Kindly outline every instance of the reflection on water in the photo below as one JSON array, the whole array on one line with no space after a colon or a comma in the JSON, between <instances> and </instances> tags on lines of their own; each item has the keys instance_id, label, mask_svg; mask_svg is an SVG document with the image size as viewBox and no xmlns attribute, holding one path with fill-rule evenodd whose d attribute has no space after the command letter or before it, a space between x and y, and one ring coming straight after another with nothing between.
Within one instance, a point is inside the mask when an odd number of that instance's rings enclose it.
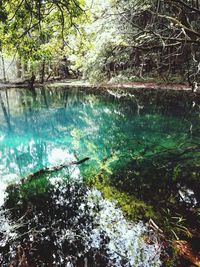
<instances>
[{"instance_id":1,"label":"reflection on water","mask_svg":"<svg viewBox=\"0 0 200 267\"><path fill-rule=\"evenodd\" d=\"M198 97L189 97L182 92L173 93L142 91L125 92L118 90L98 93L75 89L71 90L64 88L42 88L34 91L18 89L5 90L0 93L0 161L1 181L2 185L30 174L46 167L61 164L66 161L88 157L91 159L82 168L83 175L94 175L103 172L109 175L116 169L124 168L130 162L142 160L157 153L160 159L159 154L166 150L180 149L181 154L184 146L190 147L199 144L199 105L200 101ZM195 168L200 155L197 150L192 157L190 165L195 164Z\"/></svg>"},{"instance_id":2,"label":"reflection on water","mask_svg":"<svg viewBox=\"0 0 200 267\"><path fill-rule=\"evenodd\" d=\"M23 198L20 206L18 202L18 195L15 195L15 205L11 211L12 215L16 219L17 225L9 224L5 217L5 212L0 214L0 232L3 236L3 240L0 243L0 264L7 267L9 262L17 263L16 248L20 247L24 253L29 264L28 266L63 266L78 267L84 266L93 267L108 267L112 266L121 267L128 267L132 266L143 267L156 267L161 266L160 256L161 248L159 241L154 233L149 234L146 226L142 223L133 224L127 221L120 210L116 208L114 204L102 198L101 193L95 189L89 190L81 183L66 183L59 181L54 181L52 188L50 185L48 193L42 196L38 195L36 200L33 192L29 193L29 197L32 201L31 207ZM19 232L23 234L23 242L20 242ZM31 208L31 213L26 212L28 207ZM145 242L148 238L149 243Z\"/></svg>"},{"instance_id":3,"label":"reflection on water","mask_svg":"<svg viewBox=\"0 0 200 267\"><path fill-rule=\"evenodd\" d=\"M173 94L162 92L138 91L128 92L107 90L107 92L85 91L81 88L70 90L66 88L42 88L34 91L17 89L7 90L0 92L0 168L1 174L0 187L3 193L7 184L26 176L41 169L67 163L69 167L54 175L51 183L54 187L51 193L47 190L48 199L46 208L41 210L38 201L30 207L36 209L33 218L29 217L30 223L34 225L38 220L46 218L55 219L56 225L60 230L60 224L57 225L57 219L60 215L54 218L57 211L61 211L62 219L69 223L67 206L73 198L75 202L68 207L79 217L74 217L72 221L80 220L80 216L87 214L94 221L89 221L89 232L86 231L86 225L81 229L83 237L82 242L88 241L86 255L91 248L93 256L103 242L108 267L111 262L115 266L160 266L160 246L154 241L152 246L146 244L142 236L146 230L143 224L130 224L124 218L121 212L111 203L103 199L99 191L86 189L80 199L72 196L74 183L70 184L70 188L65 195L64 187L57 191L56 186L57 181L61 181L62 177L71 177L73 181L79 181L80 188L74 190L75 196L82 187L82 177L99 174L99 178L103 174L112 178L116 186L120 186L125 191L131 190L136 194L145 194L149 197L149 190L157 184L159 189L160 184L155 181L160 175L168 179L164 170L173 175L173 180L178 179L181 172L188 174L185 169L191 169L192 173L198 174L197 169L200 156L199 145L199 110L200 100L178 92ZM21 208L21 217L29 209L30 201L21 197L18 201L15 197L17 213ZM34 191L40 181L36 180L29 189L29 185L22 185L22 195L35 198ZM71 231L69 239L61 233L57 237L59 247L61 241L73 243L71 238L76 234L69 226L64 225L63 231ZM89 160L80 167L71 163L85 158L89 156ZM180 191L183 197L187 198L188 187L184 184ZM7 219L1 212L0 217L0 229L3 224L8 225ZM32 243L33 238L32 234L26 237L28 243ZM8 228L13 236L15 235L11 224ZM13 254L18 243L16 241L13 245ZM41 180L41 191L38 191L40 195L44 188ZM47 227L43 232L48 237ZM45 227L52 222L48 219ZM56 211L53 215L51 211L55 207ZM73 263L64 258L65 263ZM21 201L25 201L25 204L20 206ZM51 209L48 206L52 200ZM40 244L40 238L35 242ZM60 253L56 256L61 259ZM50 182L45 178L45 183ZM171 181L167 186L171 186Z\"/></svg>"},{"instance_id":4,"label":"reflection on water","mask_svg":"<svg viewBox=\"0 0 200 267\"><path fill-rule=\"evenodd\" d=\"M187 142L196 141L196 134L198 130L198 103L187 101L182 97L179 101L176 95L176 103L173 97L168 97L148 94L141 96L142 94L115 93L110 91L106 94L87 93L81 90L49 89L42 88L36 90L34 94L28 90L7 90L0 93L0 168L3 179L15 179L51 165L59 164L68 159L70 155L77 158L90 157L90 163L94 168L99 169L102 163L112 158L112 165L119 164L119 158L122 164L136 157L154 153L155 149L162 150L176 147Z\"/></svg>"}]
</instances>

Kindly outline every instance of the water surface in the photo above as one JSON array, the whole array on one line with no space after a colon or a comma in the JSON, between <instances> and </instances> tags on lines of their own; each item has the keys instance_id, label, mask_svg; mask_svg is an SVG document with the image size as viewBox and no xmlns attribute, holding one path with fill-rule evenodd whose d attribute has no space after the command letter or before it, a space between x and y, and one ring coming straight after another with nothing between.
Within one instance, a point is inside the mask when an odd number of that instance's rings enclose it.
<instances>
[{"instance_id":1,"label":"water surface","mask_svg":"<svg viewBox=\"0 0 200 267\"><path fill-rule=\"evenodd\" d=\"M200 142L199 137L199 109L200 101L199 97L188 93L144 90L104 90L57 88L41 88L33 91L18 89L9 89L0 92L0 165L1 177L0 184L2 192L6 186L42 169L66 163L71 167L56 174L61 178L67 175L81 183L82 179L98 179L102 182L105 178L113 186L146 201L152 201L170 199L168 194L175 191L179 201L183 201L192 207L199 203L198 194L198 180L200 152L199 147ZM102 214L99 212L99 228L92 230L91 237L94 233L93 250L98 242L98 235L102 229L110 236L109 248L118 260L118 266L123 266L121 257L116 256L118 252L118 243L126 250L126 243L130 242L131 246L139 242L133 256L129 250L126 251L127 263L139 266L160 266L160 261L150 256L159 248L159 256L160 248L156 242L152 247L140 242L140 240L145 228L142 223L131 226L134 232L130 232L130 238L120 239L121 233L116 227L111 230L109 224L112 216L109 209L116 213L115 219L123 220L125 233L130 226L119 211L115 211L115 206L109 202L104 201L97 191L90 191L95 193L102 201ZM84 164L76 165L70 163L89 158ZM93 209L96 199L89 203ZM139 235L135 237L135 231L140 231ZM136 255L140 255L138 260Z\"/></svg>"},{"instance_id":2,"label":"water surface","mask_svg":"<svg viewBox=\"0 0 200 267\"><path fill-rule=\"evenodd\" d=\"M113 162L119 163L119 159L123 159L122 164L135 157L139 157L141 153L150 154L156 150L172 149L187 143L198 141L199 105L194 100L182 97L178 94L176 98L169 95L150 93L144 94L136 92L131 93L117 92L94 93L79 89L73 90L62 88L50 89L44 88L38 89L34 93L28 90L16 89L1 91L0 132L0 166L2 178L22 177L47 166L57 164L68 158L69 154L75 156L80 159L84 157L90 157L88 164L95 168L99 168L100 162L109 158L113 158Z\"/></svg>"},{"instance_id":3,"label":"water surface","mask_svg":"<svg viewBox=\"0 0 200 267\"><path fill-rule=\"evenodd\" d=\"M73 90L60 88L52 89L42 88L32 92L28 90L14 89L3 91L1 93L0 130L0 163L1 173L3 177L12 176L21 177L51 164L55 164L67 158L68 153L75 155L79 158L88 156L92 159L90 162L94 168L99 166L99 162L115 155L120 158L124 157L125 161L137 155L146 148L146 152L152 153L153 149L164 149L173 148L183 144L198 140L198 135L199 111L198 100L187 99L187 96L181 97L179 92L174 97L172 93L165 94L161 93L146 93L134 92L130 94L122 92L107 92L99 94L79 89Z\"/></svg>"}]
</instances>

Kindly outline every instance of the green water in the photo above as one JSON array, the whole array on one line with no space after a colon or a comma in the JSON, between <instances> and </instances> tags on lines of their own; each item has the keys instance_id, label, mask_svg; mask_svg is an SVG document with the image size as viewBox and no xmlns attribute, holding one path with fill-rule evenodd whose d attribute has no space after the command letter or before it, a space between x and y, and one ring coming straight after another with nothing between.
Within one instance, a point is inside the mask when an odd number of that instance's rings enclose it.
<instances>
[{"instance_id":1,"label":"green water","mask_svg":"<svg viewBox=\"0 0 200 267\"><path fill-rule=\"evenodd\" d=\"M115 176L121 169L127 171L126 167L137 172L134 164L142 161L144 168L147 160L157 155L156 161L160 161L162 166L162 155L169 151L173 152L163 159L165 163L171 162L170 155L174 159L174 153L181 152L186 148L195 146L194 153L189 150L189 164L196 168L199 164L199 152L197 148L200 143L199 136L199 105L200 101L197 96L191 96L186 93L157 92L148 90L133 90L129 93L117 90L109 91L95 91L82 89L52 88L40 88L34 92L22 89L10 89L1 92L0 105L0 167L2 184L11 182L43 168L81 159L87 157L91 158L80 167L82 175L91 177L103 172L106 176ZM149 177L152 170L147 168ZM120 177L121 181L126 178Z\"/></svg>"},{"instance_id":2,"label":"green water","mask_svg":"<svg viewBox=\"0 0 200 267\"><path fill-rule=\"evenodd\" d=\"M32 91L25 89L9 89L0 91L0 206L4 202L8 215L0 207L0 233L3 238L0 242L2 250L2 263L10 263L11 259L8 252L15 251L19 244L32 243L36 227L39 233L44 228L43 237L38 236L36 242L42 248L34 258L44 254L43 250L46 246L43 241L47 239L54 255L63 261L67 261L68 250L57 249L65 242L72 248L71 255L76 255L80 248L81 256L86 253L91 260L91 266L111 266L109 262L119 261L117 266L162 266L161 260L168 261L169 257L160 260L162 247L156 237L152 244L147 244L144 237L148 232L143 223L130 223L124 215L136 221L153 219L169 238L191 239L192 244L199 250L199 237L194 233L200 226L199 209L200 193L200 96L186 92L176 92L142 89L118 90L100 90L82 88L74 89L54 87L56 88L39 88ZM51 174L56 180L49 179L49 175L44 174L7 188L7 196L4 192L7 186L16 182L30 174L49 167L59 166L64 163L69 167ZM99 243L103 244L108 265L104 263L93 265L95 248L101 250ZM19 222L23 220L24 225L13 235L12 225ZM63 238L63 234L57 235L61 231L72 231L77 240L70 236ZM32 228L32 234L24 239L24 232L27 232L27 220ZM116 200L122 211L106 198ZM71 164L86 158L90 158L82 164ZM48 227L52 228L52 238L49 239ZM54 233L59 246L54 247ZM31 217L27 212L30 208L34 210ZM48 255L43 261L49 264L49 253ZM6 247L6 240L11 240L15 237ZM74 221L79 222L74 229ZM194 230L191 235L188 229ZM80 230L82 237L80 246ZM129 265L125 265L124 258ZM96 188L102 191L102 195ZM103 243L109 239L109 243Z\"/></svg>"}]
</instances>

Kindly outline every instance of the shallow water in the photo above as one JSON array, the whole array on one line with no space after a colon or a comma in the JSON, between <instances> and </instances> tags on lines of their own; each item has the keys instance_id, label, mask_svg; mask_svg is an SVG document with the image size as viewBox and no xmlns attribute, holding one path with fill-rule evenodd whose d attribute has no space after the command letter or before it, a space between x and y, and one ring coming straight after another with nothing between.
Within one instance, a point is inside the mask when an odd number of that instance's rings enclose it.
<instances>
[{"instance_id":1,"label":"shallow water","mask_svg":"<svg viewBox=\"0 0 200 267\"><path fill-rule=\"evenodd\" d=\"M103 175L112 178L111 181L123 190L127 191L134 190L136 183L140 194L148 188L148 197L150 185L144 179L153 180L153 186L163 175L163 169L168 170L164 174L168 179L173 173L176 179L194 172L199 164L200 155L199 148L199 122L200 118L199 114L200 98L196 96L181 92L173 92L142 90L133 90L127 91L117 90L97 91L89 89L49 88L41 88L34 91L18 89L0 91L0 164L1 177L0 184L2 201L3 203L3 192L8 184L15 182L28 175L44 168L67 164L71 166L55 175L60 177L68 175L74 180L81 182L83 177L87 179ZM110 235L111 241L110 245L116 254L119 244L126 249L125 243L131 242L136 238L139 243L141 238L140 233L134 238L134 232L139 229L142 233L145 227L139 224L134 225L129 239L121 239L121 233L118 228L109 230L109 215L105 213L115 206L101 198L103 212L98 214L99 218L99 228ZM156 245L151 248L143 244L143 258L147 257L145 263L140 261L136 266L154 266L153 263L148 263L148 252L154 254ZM78 165L71 165L72 162L80 161L86 157L90 157L85 163ZM129 226L125 220L122 228L126 230ZM121 213L117 211L115 217L120 219ZM111 236L119 232L118 240ZM98 238L94 238L94 248L96 241L98 244ZM129 173L133 174L129 180ZM183 189L187 191L188 186ZM141 187L146 183L145 188ZM186 172L183 168L188 168ZM95 199L91 203L95 203Z\"/></svg>"},{"instance_id":2,"label":"shallow water","mask_svg":"<svg viewBox=\"0 0 200 267\"><path fill-rule=\"evenodd\" d=\"M160 150L174 148L198 139L199 109L198 104L190 99L167 97L162 98L149 93L143 97L137 93L109 92L103 94L89 93L82 90L56 89L44 89L37 89L34 94L28 90L14 89L1 92L0 127L0 166L2 178L7 179L16 179L50 165L55 165L69 159L69 153L74 160L74 156L79 159L91 157L87 164L98 169L102 161L109 158L113 158L113 162L119 164L118 159L123 158L123 164L143 151L147 154L152 154L155 149Z\"/></svg>"}]
</instances>

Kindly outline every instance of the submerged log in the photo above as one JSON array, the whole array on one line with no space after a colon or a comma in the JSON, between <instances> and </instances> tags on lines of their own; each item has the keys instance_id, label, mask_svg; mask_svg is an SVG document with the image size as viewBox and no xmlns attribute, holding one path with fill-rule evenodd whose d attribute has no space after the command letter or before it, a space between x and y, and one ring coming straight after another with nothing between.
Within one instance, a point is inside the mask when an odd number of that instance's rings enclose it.
<instances>
[{"instance_id":1,"label":"submerged log","mask_svg":"<svg viewBox=\"0 0 200 267\"><path fill-rule=\"evenodd\" d=\"M78 165L82 164L90 159L89 157L86 157L80 160L71 162L72 163L63 164L57 165L59 166L49 167L45 168L38 171L29 175L28 176L25 180L31 180L35 178L40 175L47 173L50 173L56 171L62 170L64 168L69 167L73 165ZM24 178L22 181L23 184L24 180Z\"/></svg>"}]
</instances>

